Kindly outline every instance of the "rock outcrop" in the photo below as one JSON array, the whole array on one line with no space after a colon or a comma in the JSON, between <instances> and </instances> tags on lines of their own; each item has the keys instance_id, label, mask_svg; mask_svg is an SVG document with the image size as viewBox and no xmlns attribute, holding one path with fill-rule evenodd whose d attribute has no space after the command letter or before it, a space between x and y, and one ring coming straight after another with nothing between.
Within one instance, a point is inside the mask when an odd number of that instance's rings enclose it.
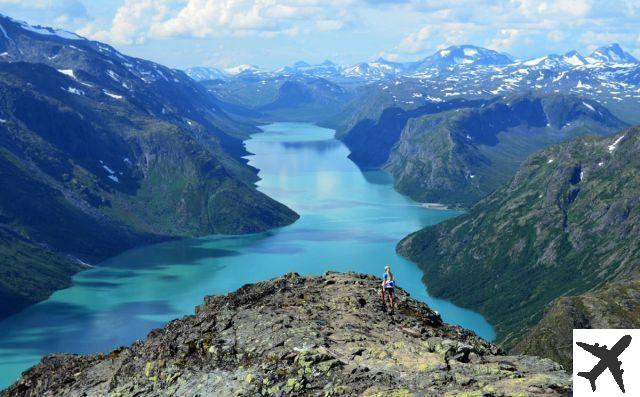
<instances>
[{"instance_id":1,"label":"rock outcrop","mask_svg":"<svg viewBox=\"0 0 640 397\"><path fill-rule=\"evenodd\" d=\"M207 297L195 314L171 322L165 328L152 331L147 339L105 355L81 356L62 354L45 357L40 364L25 372L19 381L3 392L1 396L134 396L311 395L382 395L405 396L489 395L495 396L534 395L552 396L566 395L571 389L570 377L554 361L528 356L506 356L494 345L459 327L444 324L438 313L412 298L401 289L397 289L395 313L385 310L379 294L379 281L373 276L329 272L323 276L300 276L294 273L264 282L245 286L227 295Z\"/></svg>"}]
</instances>

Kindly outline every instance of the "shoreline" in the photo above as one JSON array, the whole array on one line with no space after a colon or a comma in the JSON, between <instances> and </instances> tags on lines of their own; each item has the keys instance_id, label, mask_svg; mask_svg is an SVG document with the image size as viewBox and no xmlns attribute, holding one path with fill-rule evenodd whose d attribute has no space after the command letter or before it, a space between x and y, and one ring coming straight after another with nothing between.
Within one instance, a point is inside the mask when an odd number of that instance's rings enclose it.
<instances>
[{"instance_id":1,"label":"shoreline","mask_svg":"<svg viewBox=\"0 0 640 397\"><path fill-rule=\"evenodd\" d=\"M447 206L447 205L439 203L420 203L420 206L424 208L438 210L447 210L452 209Z\"/></svg>"}]
</instances>

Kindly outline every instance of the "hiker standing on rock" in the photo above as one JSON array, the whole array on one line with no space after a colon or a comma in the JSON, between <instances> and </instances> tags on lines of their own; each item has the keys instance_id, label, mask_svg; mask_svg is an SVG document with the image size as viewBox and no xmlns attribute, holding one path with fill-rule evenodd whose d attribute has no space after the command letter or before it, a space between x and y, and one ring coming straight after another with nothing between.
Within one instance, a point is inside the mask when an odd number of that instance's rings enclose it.
<instances>
[{"instance_id":1,"label":"hiker standing on rock","mask_svg":"<svg viewBox=\"0 0 640 397\"><path fill-rule=\"evenodd\" d=\"M385 297L385 291L388 296L390 308L393 312L394 306L393 298L394 296L394 291L395 283L393 274L391 272L390 267L388 264L385 268L385 272L383 275L383 280L381 286L381 294L383 302L386 306Z\"/></svg>"}]
</instances>

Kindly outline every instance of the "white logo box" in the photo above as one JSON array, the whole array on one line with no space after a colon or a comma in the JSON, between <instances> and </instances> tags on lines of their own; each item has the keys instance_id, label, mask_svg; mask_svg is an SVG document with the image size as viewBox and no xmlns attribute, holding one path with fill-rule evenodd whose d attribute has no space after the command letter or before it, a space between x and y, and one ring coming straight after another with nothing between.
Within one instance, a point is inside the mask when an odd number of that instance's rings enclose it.
<instances>
[{"instance_id":1,"label":"white logo box","mask_svg":"<svg viewBox=\"0 0 640 397\"><path fill-rule=\"evenodd\" d=\"M573 381L574 397L625 396L640 397L640 329L573 329ZM618 365L616 361L622 362L619 366L622 371L621 376L625 392L623 393L615 379L609 366L605 367L596 380L595 376L605 364L615 363L612 366L615 373ZM586 348L606 359L602 363L600 358L581 347L578 342L586 344ZM592 391L591 380L577 374L580 373L595 380L596 391ZM623 351L613 359L620 350Z\"/></svg>"}]
</instances>

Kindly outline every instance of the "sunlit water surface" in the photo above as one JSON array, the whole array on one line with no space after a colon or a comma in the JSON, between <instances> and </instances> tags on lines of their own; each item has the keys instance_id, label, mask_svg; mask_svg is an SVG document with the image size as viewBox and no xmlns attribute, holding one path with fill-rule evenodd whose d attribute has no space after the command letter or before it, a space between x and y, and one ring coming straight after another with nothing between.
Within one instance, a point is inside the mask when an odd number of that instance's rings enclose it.
<instances>
[{"instance_id":1,"label":"sunlit water surface","mask_svg":"<svg viewBox=\"0 0 640 397\"><path fill-rule=\"evenodd\" d=\"M0 389L15 381L21 372L36 363L41 356L53 352L92 353L107 351L145 337L149 330L161 326L170 320L191 313L206 295L230 292L245 284L259 281L293 271L303 274L321 274L328 270L351 271L381 275L385 264L391 264L398 285L440 312L446 322L464 326L489 339L495 337L492 328L481 315L427 295L420 268L394 253L397 242L408 233L455 216L456 212L427 209L394 191L389 175L380 171L362 171L348 159L349 150L332 136L334 131L303 123L277 123L263 127L264 133L255 135L247 142L250 164L260 170L259 190L289 206L301 215L301 219L291 226L261 234L245 236L216 236L165 243L132 250L106 261L96 268L76 275L73 288L56 292L51 298L0 323Z\"/></svg>"}]
</instances>

